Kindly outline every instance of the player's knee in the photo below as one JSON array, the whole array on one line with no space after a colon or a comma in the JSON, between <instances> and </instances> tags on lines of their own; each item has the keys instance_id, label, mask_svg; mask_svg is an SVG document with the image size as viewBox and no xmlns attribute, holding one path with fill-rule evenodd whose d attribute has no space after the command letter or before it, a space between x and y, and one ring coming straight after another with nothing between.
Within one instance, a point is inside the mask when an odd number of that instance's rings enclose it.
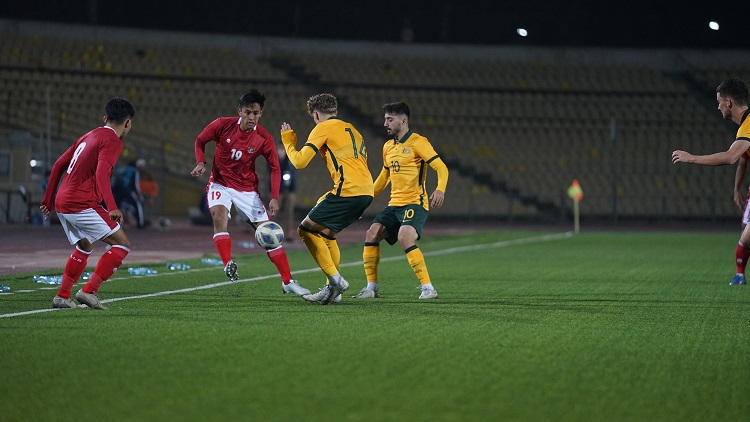
<instances>
[{"instance_id":1,"label":"player's knee","mask_svg":"<svg viewBox=\"0 0 750 422\"><path fill-rule=\"evenodd\" d=\"M373 223L367 231L365 238L365 242L379 242L388 236L387 235L386 227L381 224L377 223Z\"/></svg>"},{"instance_id":2,"label":"player's knee","mask_svg":"<svg viewBox=\"0 0 750 422\"><path fill-rule=\"evenodd\" d=\"M220 204L209 209L210 214L215 222L228 221L228 209Z\"/></svg>"},{"instance_id":3,"label":"player's knee","mask_svg":"<svg viewBox=\"0 0 750 422\"><path fill-rule=\"evenodd\" d=\"M404 230L403 227L399 231L397 239L402 248L405 249L414 245L418 239L419 236L413 228L410 230Z\"/></svg>"},{"instance_id":4,"label":"player's knee","mask_svg":"<svg viewBox=\"0 0 750 422\"><path fill-rule=\"evenodd\" d=\"M88 253L92 252L93 248L93 244L86 239L82 239L76 243L77 247L83 251Z\"/></svg>"},{"instance_id":5,"label":"player's knee","mask_svg":"<svg viewBox=\"0 0 750 422\"><path fill-rule=\"evenodd\" d=\"M365 241L366 242L370 242L370 243L374 242L378 242L380 239L378 238L379 234L377 228L372 227L366 232Z\"/></svg>"},{"instance_id":6,"label":"player's knee","mask_svg":"<svg viewBox=\"0 0 750 422\"><path fill-rule=\"evenodd\" d=\"M121 246L125 248L130 249L131 248L131 244L128 237L121 231L119 231L109 238L107 243L113 246Z\"/></svg>"}]
</instances>

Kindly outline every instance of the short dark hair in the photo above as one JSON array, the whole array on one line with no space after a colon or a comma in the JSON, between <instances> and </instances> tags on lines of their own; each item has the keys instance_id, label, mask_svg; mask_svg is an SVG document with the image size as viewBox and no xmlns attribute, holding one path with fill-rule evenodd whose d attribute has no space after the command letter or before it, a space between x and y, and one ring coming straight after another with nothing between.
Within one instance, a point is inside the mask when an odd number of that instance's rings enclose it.
<instances>
[{"instance_id":1,"label":"short dark hair","mask_svg":"<svg viewBox=\"0 0 750 422\"><path fill-rule=\"evenodd\" d=\"M723 82L717 87L716 92L723 98L729 98L741 105L747 104L748 96L748 90L744 82L740 79L728 79Z\"/></svg>"},{"instance_id":2,"label":"short dark hair","mask_svg":"<svg viewBox=\"0 0 750 422\"><path fill-rule=\"evenodd\" d=\"M251 89L241 96L238 102L238 107L242 108L251 104L257 103L261 109L264 107L264 103L266 98L261 92L256 89Z\"/></svg>"},{"instance_id":3,"label":"short dark hair","mask_svg":"<svg viewBox=\"0 0 750 422\"><path fill-rule=\"evenodd\" d=\"M394 102L383 105L382 109L384 113L390 114L401 115L405 115L408 119L410 116L410 110L408 105L404 102Z\"/></svg>"},{"instance_id":4,"label":"short dark hair","mask_svg":"<svg viewBox=\"0 0 750 422\"><path fill-rule=\"evenodd\" d=\"M108 121L115 123L122 123L129 119L131 119L136 115L133 106L126 100L122 98L116 97L108 101L104 108L105 110L105 115Z\"/></svg>"}]
</instances>

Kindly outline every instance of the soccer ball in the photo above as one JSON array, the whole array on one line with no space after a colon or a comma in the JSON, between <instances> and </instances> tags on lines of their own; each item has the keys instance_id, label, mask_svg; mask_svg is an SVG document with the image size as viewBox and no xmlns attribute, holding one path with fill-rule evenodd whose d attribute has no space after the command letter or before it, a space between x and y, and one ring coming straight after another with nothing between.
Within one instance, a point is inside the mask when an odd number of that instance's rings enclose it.
<instances>
[{"instance_id":1,"label":"soccer ball","mask_svg":"<svg viewBox=\"0 0 750 422\"><path fill-rule=\"evenodd\" d=\"M284 239L284 232L282 227L277 222L267 221L257 226L255 233L256 240L261 247L268 250L276 248L280 246Z\"/></svg>"}]
</instances>

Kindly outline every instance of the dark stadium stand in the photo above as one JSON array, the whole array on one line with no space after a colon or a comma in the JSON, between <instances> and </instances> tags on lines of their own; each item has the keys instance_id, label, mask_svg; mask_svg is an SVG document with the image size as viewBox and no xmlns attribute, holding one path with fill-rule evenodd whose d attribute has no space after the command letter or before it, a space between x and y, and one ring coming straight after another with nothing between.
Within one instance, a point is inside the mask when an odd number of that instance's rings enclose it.
<instances>
[{"instance_id":1,"label":"dark stadium stand","mask_svg":"<svg viewBox=\"0 0 750 422\"><path fill-rule=\"evenodd\" d=\"M650 66L648 60L580 60L550 52L543 58L498 52L488 56L403 47L386 55L380 47L365 43L347 47L357 52L328 49L311 50L305 42L270 40L254 51L242 47L242 42L191 35L200 42L175 42L161 34L94 38L68 30L56 37L32 24L21 27L6 24L0 43L0 122L8 127L42 134L47 120L58 151L98 123L102 105L113 95L131 99L138 113L122 159L146 156L166 187L189 194L167 194L157 205L165 214L181 214L200 192L205 181L194 182L188 175L194 164L193 139L215 117L235 114L235 100L249 87L259 87L268 97L262 124L276 137L281 121L289 121L303 138L314 125L303 109L306 97L329 89L339 97L342 114L364 132L374 177L380 171L380 143L385 140L380 105L402 99L412 106L411 128L429 138L452 170L445 207L433 213L434 217L538 221L560 219L571 211L565 190L573 179L579 179L585 193L581 209L588 218L653 220L676 219L735 219L738 213L730 199L734 167L672 166L669 153L676 148L703 153L721 149L732 140L734 127L721 119L712 106L713 87L723 79L744 74L740 62L735 69L703 67L693 55L681 68L664 70L658 59ZM300 181L300 207L310 207L331 183L322 163L315 160ZM428 189L434 187L434 174L430 173Z\"/></svg>"}]
</instances>

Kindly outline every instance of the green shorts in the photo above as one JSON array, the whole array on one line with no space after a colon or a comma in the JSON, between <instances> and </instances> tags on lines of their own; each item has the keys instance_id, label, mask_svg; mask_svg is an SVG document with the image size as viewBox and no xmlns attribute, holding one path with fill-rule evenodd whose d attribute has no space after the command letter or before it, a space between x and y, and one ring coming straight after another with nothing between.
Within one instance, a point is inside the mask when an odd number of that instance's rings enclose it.
<instances>
[{"instance_id":1,"label":"green shorts","mask_svg":"<svg viewBox=\"0 0 750 422\"><path fill-rule=\"evenodd\" d=\"M328 193L324 199L314 206L308 214L309 219L337 233L343 230L361 217L366 208L371 204L373 197L368 195L349 197L341 197Z\"/></svg>"},{"instance_id":2,"label":"green shorts","mask_svg":"<svg viewBox=\"0 0 750 422\"><path fill-rule=\"evenodd\" d=\"M385 240L392 245L398 242L398 231L402 225L406 225L414 227L420 240L422 228L428 217L428 212L421 206L417 204L411 204L403 206L387 206L376 216L372 223L380 223L387 229L387 236Z\"/></svg>"}]
</instances>

